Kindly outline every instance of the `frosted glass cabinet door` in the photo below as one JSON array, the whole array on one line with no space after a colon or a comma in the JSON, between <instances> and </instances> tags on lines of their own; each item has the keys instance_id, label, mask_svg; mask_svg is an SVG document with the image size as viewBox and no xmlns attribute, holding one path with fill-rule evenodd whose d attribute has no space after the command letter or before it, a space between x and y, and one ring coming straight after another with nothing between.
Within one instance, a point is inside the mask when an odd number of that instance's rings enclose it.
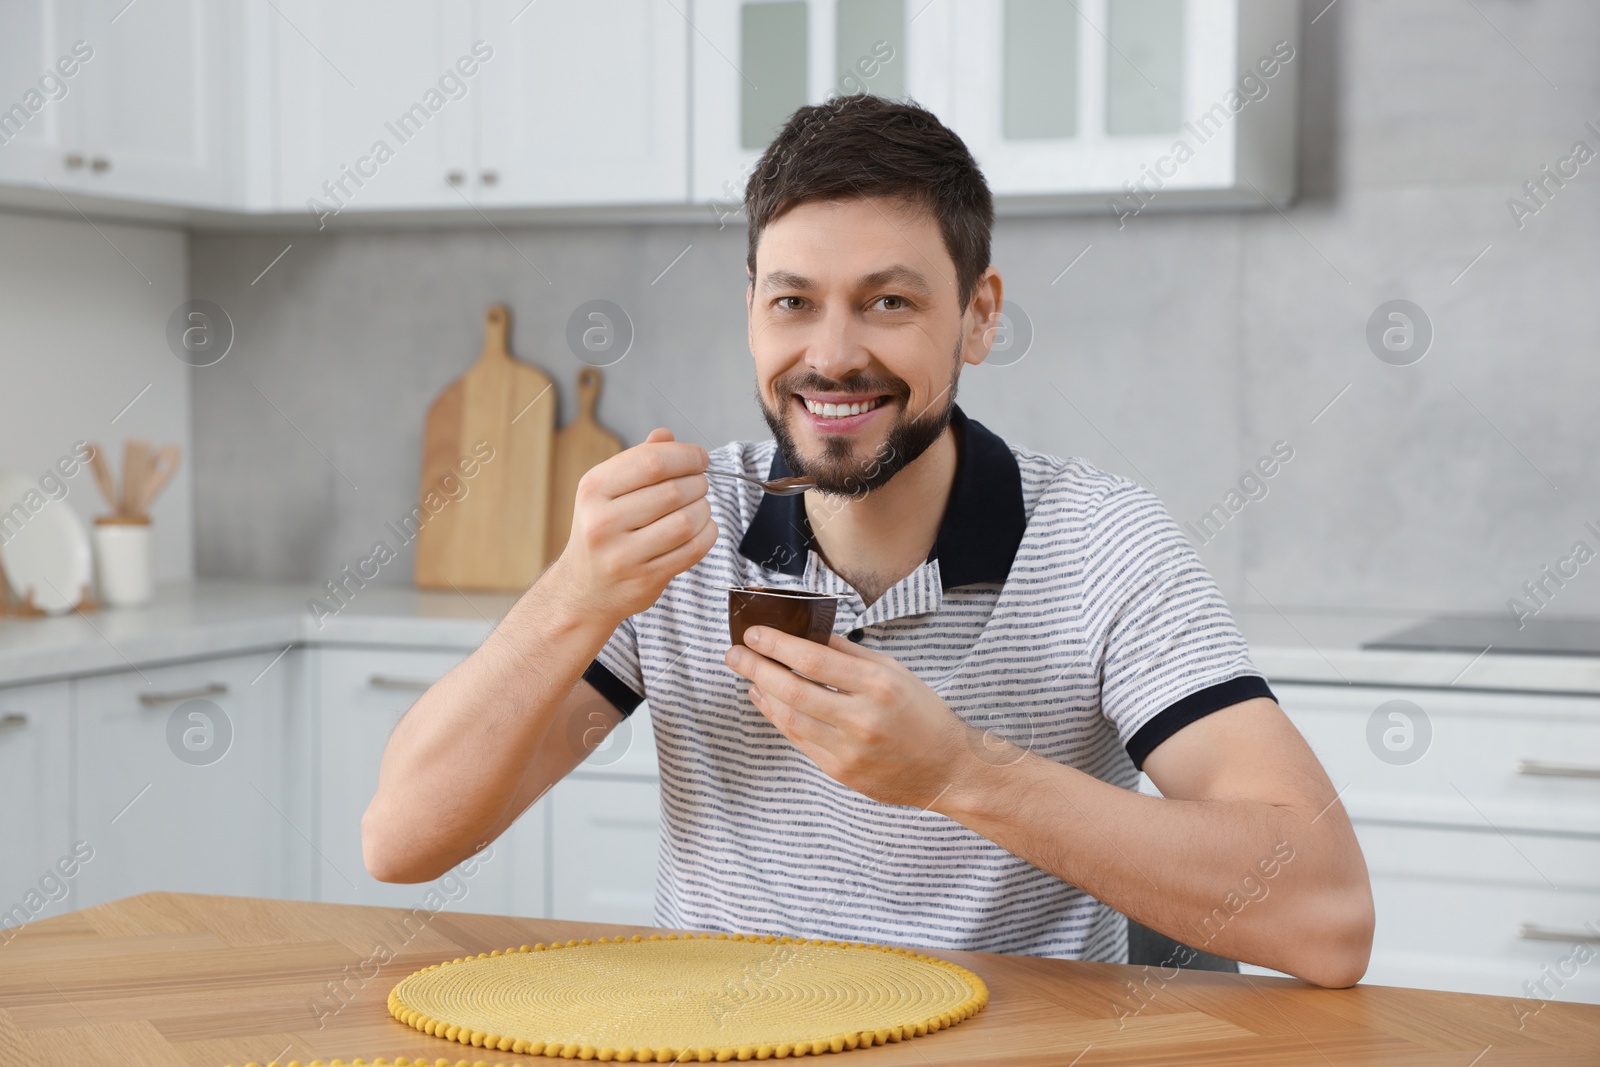
<instances>
[{"instance_id":1,"label":"frosted glass cabinet door","mask_svg":"<svg viewBox=\"0 0 1600 1067\"><path fill-rule=\"evenodd\" d=\"M681 13L688 5L668 0L538 0L483 0L478 33L496 50L479 75L477 116L479 160L471 179L474 196L485 206L682 203L687 198L687 59L691 29Z\"/></svg>"},{"instance_id":2,"label":"frosted glass cabinet door","mask_svg":"<svg viewBox=\"0 0 1600 1067\"><path fill-rule=\"evenodd\" d=\"M473 166L473 112L482 91L483 59L473 48L476 39L471 4L422 0L345 0L336 4L310 0L273 0L277 69L278 200L284 210L311 211L307 201L355 212L408 207L466 208L471 204L469 179Z\"/></svg>"},{"instance_id":3,"label":"frosted glass cabinet door","mask_svg":"<svg viewBox=\"0 0 1600 1067\"><path fill-rule=\"evenodd\" d=\"M697 34L692 43L694 91L693 200L718 214L736 210L748 176L772 137L797 107L855 93L868 93L896 100L909 95L943 117L952 89L950 66L951 5L913 0L702 0L693 8Z\"/></svg>"}]
</instances>

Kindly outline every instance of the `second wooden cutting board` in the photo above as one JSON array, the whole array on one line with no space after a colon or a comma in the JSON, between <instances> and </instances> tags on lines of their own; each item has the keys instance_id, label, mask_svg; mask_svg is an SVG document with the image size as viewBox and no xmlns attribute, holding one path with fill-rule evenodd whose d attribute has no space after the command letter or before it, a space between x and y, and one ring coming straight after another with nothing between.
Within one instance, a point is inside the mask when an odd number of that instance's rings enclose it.
<instances>
[{"instance_id":1,"label":"second wooden cutting board","mask_svg":"<svg viewBox=\"0 0 1600 1067\"><path fill-rule=\"evenodd\" d=\"M623 450L620 439L599 425L595 417L595 410L603 378L599 369L586 368L578 374L579 411L577 417L556 434L550 504L549 559L553 561L563 550L569 537L574 514L574 504L578 481L591 468Z\"/></svg>"},{"instance_id":2,"label":"second wooden cutting board","mask_svg":"<svg viewBox=\"0 0 1600 1067\"><path fill-rule=\"evenodd\" d=\"M473 366L435 398L425 422L419 516L414 581L421 588L522 592L537 578L548 560L549 499L556 404L550 378L541 369L512 357L507 346L509 309L497 304L486 312L483 352Z\"/></svg>"}]
</instances>

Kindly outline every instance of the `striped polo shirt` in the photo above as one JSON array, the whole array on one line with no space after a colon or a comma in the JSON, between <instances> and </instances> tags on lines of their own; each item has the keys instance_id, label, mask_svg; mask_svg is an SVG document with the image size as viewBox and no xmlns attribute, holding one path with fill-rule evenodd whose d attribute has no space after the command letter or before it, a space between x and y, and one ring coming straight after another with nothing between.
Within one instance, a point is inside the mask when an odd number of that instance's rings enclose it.
<instances>
[{"instance_id":1,"label":"striped polo shirt","mask_svg":"<svg viewBox=\"0 0 1600 1067\"><path fill-rule=\"evenodd\" d=\"M722 535L703 561L672 580L655 604L621 624L583 676L625 715L647 698L659 756L663 815L654 919L660 926L1111 961L1127 959L1126 919L1105 904L946 817L920 807L881 804L829 778L758 711L748 698L749 683L726 667L729 586L760 585L840 594L834 631L895 658L935 691L967 724L1125 789L1135 789L1143 758L1175 731L1213 711L1256 696L1271 696L1214 581L1161 503L1141 486L1076 459L1064 460L1010 446L956 407L952 419L959 455L952 491L929 557L870 605L820 558L801 497L772 497L745 483L713 479L708 502ZM764 478L790 475L775 441L731 443L711 452L710 465ZM978 744L973 750L993 760L1013 750Z\"/></svg>"}]
</instances>

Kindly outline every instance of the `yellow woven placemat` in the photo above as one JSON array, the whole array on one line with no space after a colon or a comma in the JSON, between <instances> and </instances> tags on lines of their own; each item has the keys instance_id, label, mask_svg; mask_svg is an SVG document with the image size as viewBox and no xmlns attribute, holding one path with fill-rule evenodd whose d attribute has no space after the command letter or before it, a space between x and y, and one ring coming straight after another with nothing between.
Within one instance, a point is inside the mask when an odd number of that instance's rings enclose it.
<instances>
[{"instance_id":1,"label":"yellow woven placemat","mask_svg":"<svg viewBox=\"0 0 1600 1067\"><path fill-rule=\"evenodd\" d=\"M426 1033L471 1046L536 1055L629 1062L713 1062L820 1054L919 1037L969 1018L988 1002L988 990L980 978L965 968L909 950L861 943L719 934L586 939L487 953L430 966L400 981L389 995L392 1016Z\"/></svg>"}]
</instances>

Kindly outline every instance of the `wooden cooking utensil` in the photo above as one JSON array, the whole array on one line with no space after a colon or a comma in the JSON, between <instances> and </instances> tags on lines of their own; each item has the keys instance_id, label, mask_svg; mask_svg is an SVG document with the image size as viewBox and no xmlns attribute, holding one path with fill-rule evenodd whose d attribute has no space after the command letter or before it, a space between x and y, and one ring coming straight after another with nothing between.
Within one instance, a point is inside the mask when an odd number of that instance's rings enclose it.
<instances>
[{"instance_id":1,"label":"wooden cooking utensil","mask_svg":"<svg viewBox=\"0 0 1600 1067\"><path fill-rule=\"evenodd\" d=\"M98 444L91 444L90 466L99 489L114 514L119 511L119 502L113 477L109 465L105 459L103 451Z\"/></svg>"},{"instance_id":2,"label":"wooden cooking utensil","mask_svg":"<svg viewBox=\"0 0 1600 1067\"><path fill-rule=\"evenodd\" d=\"M622 451L622 443L618 437L601 427L595 419L595 410L603 378L599 369L587 367L578 374L579 412L573 422L559 431L555 438L554 469L551 485L550 508L549 557L552 561L562 552L569 537L574 514L574 502L578 482L587 470Z\"/></svg>"},{"instance_id":3,"label":"wooden cooking utensil","mask_svg":"<svg viewBox=\"0 0 1600 1067\"><path fill-rule=\"evenodd\" d=\"M556 402L550 378L539 368L513 358L508 350L509 308L496 304L486 312L484 345L480 357L467 372L443 390L430 407L425 421L414 578L417 587L521 592L536 579L547 562L548 512Z\"/></svg>"},{"instance_id":4,"label":"wooden cooking utensil","mask_svg":"<svg viewBox=\"0 0 1600 1067\"><path fill-rule=\"evenodd\" d=\"M181 458L181 447L176 445L168 445L160 448L149 457L140 492L138 515L147 515L149 508L175 472Z\"/></svg>"},{"instance_id":5,"label":"wooden cooking utensil","mask_svg":"<svg viewBox=\"0 0 1600 1067\"><path fill-rule=\"evenodd\" d=\"M131 516L139 514L139 504L148 467L150 446L148 442L138 439L130 439L125 442L121 504L118 513Z\"/></svg>"}]
</instances>

